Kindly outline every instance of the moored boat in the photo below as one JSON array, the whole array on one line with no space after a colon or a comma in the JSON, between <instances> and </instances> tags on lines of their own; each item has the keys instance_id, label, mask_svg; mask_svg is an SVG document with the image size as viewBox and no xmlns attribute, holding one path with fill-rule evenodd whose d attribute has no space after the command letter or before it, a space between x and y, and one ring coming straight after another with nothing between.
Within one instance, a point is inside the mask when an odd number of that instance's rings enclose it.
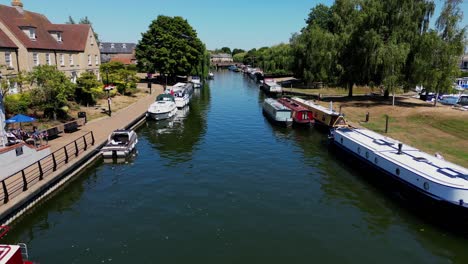
<instances>
[{"instance_id":1,"label":"moored boat","mask_svg":"<svg viewBox=\"0 0 468 264\"><path fill-rule=\"evenodd\" d=\"M214 79L214 73L213 72L209 72L208 77L210 79Z\"/></svg>"},{"instance_id":2,"label":"moored boat","mask_svg":"<svg viewBox=\"0 0 468 264\"><path fill-rule=\"evenodd\" d=\"M288 98L283 97L283 98L278 99L278 102L282 104L288 108L291 109L292 113L291 116L293 120L294 124L301 125L310 125L314 121L313 117L313 113L311 111Z\"/></svg>"},{"instance_id":3,"label":"moored boat","mask_svg":"<svg viewBox=\"0 0 468 264\"><path fill-rule=\"evenodd\" d=\"M193 85L194 88L200 88L201 86L201 80L199 76L192 76L191 81Z\"/></svg>"},{"instance_id":4,"label":"moored boat","mask_svg":"<svg viewBox=\"0 0 468 264\"><path fill-rule=\"evenodd\" d=\"M402 184L414 193L421 195L444 207L460 209L464 212L468 212L468 169L444 160L439 157L428 154L410 146L405 145L397 141L366 129L359 129L347 127L334 129L331 134L331 137L333 145L355 157L363 163L375 169L382 174Z\"/></svg>"},{"instance_id":5,"label":"moored boat","mask_svg":"<svg viewBox=\"0 0 468 264\"><path fill-rule=\"evenodd\" d=\"M182 108L189 104L190 101L192 97L192 95L194 91L192 83L176 83L175 85L166 89L165 93L173 95L175 97L175 101L177 108Z\"/></svg>"},{"instance_id":6,"label":"moored boat","mask_svg":"<svg viewBox=\"0 0 468 264\"><path fill-rule=\"evenodd\" d=\"M348 126L346 121L343 115L333 110L332 104L331 102L329 108L324 107L313 102L296 97L293 97L291 100L304 107L312 111L315 122L315 126L319 125L319 127L329 128L340 127L344 127Z\"/></svg>"},{"instance_id":7,"label":"moored boat","mask_svg":"<svg viewBox=\"0 0 468 264\"><path fill-rule=\"evenodd\" d=\"M172 117L176 114L177 110L177 106L176 105L174 96L173 96L169 94L161 94L157 96L156 101L152 104L151 104L146 113L147 117L151 118L155 120L162 120L167 119Z\"/></svg>"},{"instance_id":8,"label":"moored boat","mask_svg":"<svg viewBox=\"0 0 468 264\"><path fill-rule=\"evenodd\" d=\"M277 125L282 126L288 127L292 125L293 120L291 116L291 109L290 109L278 102L278 101L271 98L265 98L264 102L262 107L264 115L273 123Z\"/></svg>"},{"instance_id":9,"label":"moored boat","mask_svg":"<svg viewBox=\"0 0 468 264\"><path fill-rule=\"evenodd\" d=\"M23 243L19 243L16 245L10 245L0 244L0 264L32 264L36 262L34 262L27 260L29 258L27 245ZM1 231L0 238L6 235L9 229L9 226L0 226Z\"/></svg>"},{"instance_id":10,"label":"moored boat","mask_svg":"<svg viewBox=\"0 0 468 264\"><path fill-rule=\"evenodd\" d=\"M262 84L260 85L260 89L266 93L269 94L278 94L282 93L282 87L272 79L267 79L264 79Z\"/></svg>"},{"instance_id":11,"label":"moored boat","mask_svg":"<svg viewBox=\"0 0 468 264\"><path fill-rule=\"evenodd\" d=\"M132 130L114 130L108 138L106 145L100 150L104 158L124 158L128 156L135 148L138 141L137 134Z\"/></svg>"}]
</instances>

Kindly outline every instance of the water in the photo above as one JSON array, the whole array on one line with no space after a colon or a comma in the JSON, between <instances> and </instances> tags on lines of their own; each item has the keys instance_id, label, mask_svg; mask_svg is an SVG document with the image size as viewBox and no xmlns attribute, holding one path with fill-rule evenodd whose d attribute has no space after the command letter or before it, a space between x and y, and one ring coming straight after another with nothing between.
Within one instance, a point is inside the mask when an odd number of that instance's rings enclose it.
<instances>
[{"instance_id":1,"label":"water","mask_svg":"<svg viewBox=\"0 0 468 264\"><path fill-rule=\"evenodd\" d=\"M467 240L432 225L403 207L396 200L362 177L360 172L328 150L325 135L313 129L286 129L272 127L261 114L262 97L255 83L239 74L219 71L211 83L197 94L188 109L183 114L187 117L163 123L148 122L139 129L138 155L126 164L96 164L58 193L15 224L4 243L24 242L28 244L31 258L42 263L304 263L308 262L329 263L464 263L468 261Z\"/></svg>"}]
</instances>

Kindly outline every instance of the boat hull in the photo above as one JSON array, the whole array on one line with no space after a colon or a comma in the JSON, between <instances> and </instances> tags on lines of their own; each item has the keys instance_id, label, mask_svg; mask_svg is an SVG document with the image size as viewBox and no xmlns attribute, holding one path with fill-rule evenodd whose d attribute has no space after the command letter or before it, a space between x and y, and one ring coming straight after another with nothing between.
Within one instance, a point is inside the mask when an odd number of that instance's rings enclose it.
<instances>
[{"instance_id":1,"label":"boat hull","mask_svg":"<svg viewBox=\"0 0 468 264\"><path fill-rule=\"evenodd\" d=\"M146 114L148 118L158 121L161 120L169 119L173 117L177 112L177 108L175 108L168 112L158 113L147 112L147 114Z\"/></svg>"},{"instance_id":2,"label":"boat hull","mask_svg":"<svg viewBox=\"0 0 468 264\"><path fill-rule=\"evenodd\" d=\"M291 127L293 123L293 121L291 120L278 120L276 119L272 116L266 111L263 108L262 112L265 117L273 124L277 126L284 127Z\"/></svg>"}]
</instances>

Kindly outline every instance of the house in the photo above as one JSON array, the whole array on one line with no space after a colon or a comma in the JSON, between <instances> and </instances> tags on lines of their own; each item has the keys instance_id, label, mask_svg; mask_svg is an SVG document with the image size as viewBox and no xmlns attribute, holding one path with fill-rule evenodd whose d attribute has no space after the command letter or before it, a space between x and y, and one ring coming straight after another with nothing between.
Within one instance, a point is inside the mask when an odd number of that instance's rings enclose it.
<instances>
[{"instance_id":1,"label":"house","mask_svg":"<svg viewBox=\"0 0 468 264\"><path fill-rule=\"evenodd\" d=\"M131 64L136 64L137 62L135 55L135 51L136 43L122 43L104 42L99 43L99 47L101 54L101 61L104 63L112 61L117 61L121 62L126 65Z\"/></svg>"},{"instance_id":2,"label":"house","mask_svg":"<svg viewBox=\"0 0 468 264\"><path fill-rule=\"evenodd\" d=\"M84 72L93 72L100 79L99 71L100 61L100 52L94 36L94 33L90 25L80 24L71 25L67 24L53 24L44 15L24 10L23 5L20 0L12 0L12 6L0 5L0 64L7 66L1 68L2 78L10 79L14 77L21 71L30 72L35 66L42 65L52 65L67 75L73 83ZM10 82L10 92L15 92L16 85Z\"/></svg>"},{"instance_id":3,"label":"house","mask_svg":"<svg viewBox=\"0 0 468 264\"><path fill-rule=\"evenodd\" d=\"M217 54L212 54L211 53L210 60L212 64L221 63L231 63L233 62L233 58L232 58L231 54L224 53L221 53Z\"/></svg>"}]
</instances>

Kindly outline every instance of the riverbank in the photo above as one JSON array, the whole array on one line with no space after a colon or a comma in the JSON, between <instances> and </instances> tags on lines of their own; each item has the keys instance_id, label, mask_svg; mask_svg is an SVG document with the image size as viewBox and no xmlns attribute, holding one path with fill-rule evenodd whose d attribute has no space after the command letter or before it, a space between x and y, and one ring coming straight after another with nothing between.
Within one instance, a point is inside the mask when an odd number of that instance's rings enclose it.
<instances>
[{"instance_id":1,"label":"riverbank","mask_svg":"<svg viewBox=\"0 0 468 264\"><path fill-rule=\"evenodd\" d=\"M415 98L399 96L396 99L396 105L392 107L392 99L383 99L383 97L361 96L356 96L351 99L347 97L340 97L326 98L318 103L322 105L328 107L332 100L334 109L337 111L341 108L347 119L352 125L359 127L364 127L379 133L385 134L386 115L389 116L388 136L420 149L428 153L433 154L437 152L441 154L445 159L465 167L468 167L468 136L465 131L468 126L468 112L457 110L452 107L439 104L435 108L431 103L425 102ZM369 121L365 122L367 113L369 113Z\"/></svg>"},{"instance_id":2,"label":"riverbank","mask_svg":"<svg viewBox=\"0 0 468 264\"><path fill-rule=\"evenodd\" d=\"M44 198L46 193L55 188L55 184L59 183L63 184L67 183L61 180L67 178L71 178L80 171L78 167L85 166L95 158L98 153L99 149L106 141L109 134L116 129L123 128L142 119L149 105L154 102L156 96L163 92L163 87L158 85L153 85L153 94L148 94L129 106L113 113L111 117L108 116L92 120L76 132L68 134L62 134L56 139L49 141L52 152L63 148L77 139L83 138L92 131L94 138L94 144L83 151L79 151L78 156L49 175L44 175L44 179L31 186L18 195L12 198L5 204L0 205L0 218L3 223L8 223L20 216L25 212L27 207L36 203L38 199ZM21 177L21 175L16 175L12 177Z\"/></svg>"}]
</instances>

